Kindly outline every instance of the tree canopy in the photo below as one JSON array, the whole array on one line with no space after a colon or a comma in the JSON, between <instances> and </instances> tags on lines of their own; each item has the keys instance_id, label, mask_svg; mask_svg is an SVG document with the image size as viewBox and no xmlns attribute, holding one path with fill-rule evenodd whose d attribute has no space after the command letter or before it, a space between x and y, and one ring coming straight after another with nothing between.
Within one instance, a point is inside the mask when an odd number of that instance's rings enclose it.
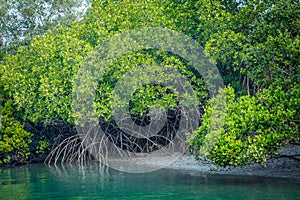
<instances>
[{"instance_id":1,"label":"tree canopy","mask_svg":"<svg viewBox=\"0 0 300 200\"><path fill-rule=\"evenodd\" d=\"M57 0L46 1L46 0L37 1L29 0L22 1L12 0L2 0L0 3L0 23L0 50L4 53L7 51L11 52L22 45L28 45L33 37L39 35L43 35L48 30L54 30L59 25L63 25L70 26L74 20L82 20L91 4L91 0L84 0L80 1L70 0L65 1Z\"/></svg>"}]
</instances>

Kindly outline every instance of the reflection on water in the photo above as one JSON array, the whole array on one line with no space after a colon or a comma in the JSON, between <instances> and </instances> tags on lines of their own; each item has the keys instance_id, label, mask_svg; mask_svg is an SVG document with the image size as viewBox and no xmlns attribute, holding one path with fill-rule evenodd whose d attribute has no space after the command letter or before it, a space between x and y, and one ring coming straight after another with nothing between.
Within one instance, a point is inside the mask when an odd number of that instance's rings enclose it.
<instances>
[{"instance_id":1,"label":"reflection on water","mask_svg":"<svg viewBox=\"0 0 300 200\"><path fill-rule=\"evenodd\" d=\"M19 170L1 169L0 167L0 199L13 199L11 200L18 199L26 199L30 196L31 190L29 184L31 180L31 175L28 168L20 168Z\"/></svg>"},{"instance_id":2,"label":"reflection on water","mask_svg":"<svg viewBox=\"0 0 300 200\"><path fill-rule=\"evenodd\" d=\"M183 172L165 169L151 173L141 174L130 174L113 170L108 170L97 164L90 164L86 166L48 166L41 164L35 164L31 165L11 168L0 168L0 199L70 199L173 199L300 199L299 181L293 180L274 179L242 177L231 177L206 175L198 173Z\"/></svg>"}]
</instances>

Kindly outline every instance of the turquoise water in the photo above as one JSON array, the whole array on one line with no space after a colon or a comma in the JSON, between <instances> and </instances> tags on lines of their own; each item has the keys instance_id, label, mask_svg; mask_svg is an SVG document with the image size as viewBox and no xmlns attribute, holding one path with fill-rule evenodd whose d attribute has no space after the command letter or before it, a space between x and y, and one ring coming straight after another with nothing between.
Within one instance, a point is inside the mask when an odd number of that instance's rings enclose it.
<instances>
[{"instance_id":1,"label":"turquoise water","mask_svg":"<svg viewBox=\"0 0 300 200\"><path fill-rule=\"evenodd\" d=\"M113 170L104 170L96 164L90 164L87 166L60 166L56 167L39 164L26 165L12 168L0 168L0 200L11 199L131 199L223 199L251 199L255 200L262 199L300 199L300 182L293 180L242 177L209 176L205 176L197 173L183 172L165 169L154 172L143 174L131 174L120 172Z\"/></svg>"}]
</instances>

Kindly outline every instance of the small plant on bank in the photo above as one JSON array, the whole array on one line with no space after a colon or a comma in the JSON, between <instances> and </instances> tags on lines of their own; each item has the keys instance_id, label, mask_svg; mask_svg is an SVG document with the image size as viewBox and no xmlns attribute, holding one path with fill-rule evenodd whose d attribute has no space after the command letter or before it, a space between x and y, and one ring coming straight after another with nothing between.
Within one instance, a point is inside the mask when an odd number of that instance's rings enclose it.
<instances>
[{"instance_id":1,"label":"small plant on bank","mask_svg":"<svg viewBox=\"0 0 300 200\"><path fill-rule=\"evenodd\" d=\"M38 154L42 154L47 153L45 152L49 150L49 146L50 146L48 142L44 140L40 140L38 143L38 146L36 148L36 153Z\"/></svg>"}]
</instances>

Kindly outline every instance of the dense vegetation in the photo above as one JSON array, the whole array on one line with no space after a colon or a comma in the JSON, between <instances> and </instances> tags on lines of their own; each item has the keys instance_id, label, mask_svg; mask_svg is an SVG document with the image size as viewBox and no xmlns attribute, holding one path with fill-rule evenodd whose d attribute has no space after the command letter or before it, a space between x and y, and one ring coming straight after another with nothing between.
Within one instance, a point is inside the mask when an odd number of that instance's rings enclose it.
<instances>
[{"instance_id":1,"label":"dense vegetation","mask_svg":"<svg viewBox=\"0 0 300 200\"><path fill-rule=\"evenodd\" d=\"M299 76L300 41L299 34L299 2L277 0L275 1L256 1L235 3L231 1L200 1L199 6L199 27L200 37L206 50L215 61L224 78L225 83L231 85L235 90L236 96L230 86L226 91L227 107L225 125L219 130L212 130L221 136L219 140L209 152L202 152L201 147L205 137L210 136L207 124L210 122L210 108L207 106L202 125L191 139L190 143L197 148L191 152L195 154L204 153L219 165L232 165L247 164L251 162L264 162L272 155L278 151L280 146L291 142L295 142L299 136L297 126L299 126L299 85L300 81ZM210 101L218 101L218 97Z\"/></svg>"},{"instance_id":2,"label":"dense vegetation","mask_svg":"<svg viewBox=\"0 0 300 200\"><path fill-rule=\"evenodd\" d=\"M95 0L83 20L61 25L40 35L32 37L28 45L19 46L16 52L7 48L1 52L0 81L2 108L2 128L0 134L0 163L9 163L30 161L30 156L48 153L50 144L53 148L63 139L74 134L75 119L72 110L72 91L77 71L97 45L118 33L140 27L165 27L185 34L201 43L220 71L227 87L221 94L226 94L227 108L218 110L225 116L224 128L209 130L212 110L211 104L217 104L220 99L216 96L207 101L209 96L204 82L187 61L179 56L162 50L143 50L126 54L110 64L99 81L96 97L96 111L100 119L107 123L111 121L111 101L115 84L125 73L142 64L160 64L177 70L185 77L189 79L198 99L198 108L203 114L201 127L187 140L192 147L191 152L197 156L204 154L220 165L233 165L248 164L252 162L264 162L284 145L298 142L298 130L300 115L300 81L299 60L300 56L299 19L299 3L285 0L240 2L217 0L187 1L99 1ZM176 91L158 84L141 86L132 96L130 107L133 116L143 123L149 121L149 111L153 105L159 104L166 109L177 109L178 97ZM212 135L219 135L214 146L208 149L202 149L203 143Z\"/></svg>"}]
</instances>

